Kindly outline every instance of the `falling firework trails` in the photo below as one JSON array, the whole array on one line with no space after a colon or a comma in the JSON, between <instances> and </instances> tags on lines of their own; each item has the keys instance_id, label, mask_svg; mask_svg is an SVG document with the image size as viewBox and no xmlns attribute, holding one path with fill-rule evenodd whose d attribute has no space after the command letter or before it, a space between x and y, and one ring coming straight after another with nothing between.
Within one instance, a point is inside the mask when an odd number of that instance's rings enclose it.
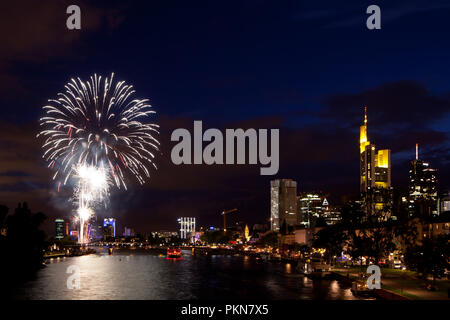
<instances>
[{"instance_id":1,"label":"falling firework trails","mask_svg":"<svg viewBox=\"0 0 450 320\"><path fill-rule=\"evenodd\" d=\"M83 239L87 239L85 233L87 230L86 225L93 213L92 207L94 207L96 203L104 202L109 193L110 181L109 183L107 172L102 166L98 167L82 165L76 166L75 170L78 183L74 191L75 197L74 197L78 204L78 215L80 226L81 243L83 243Z\"/></svg>"},{"instance_id":2,"label":"falling firework trails","mask_svg":"<svg viewBox=\"0 0 450 320\"><path fill-rule=\"evenodd\" d=\"M159 125L145 122L151 114L155 113L151 108L147 99L141 100L132 98L135 92L131 85L127 85L124 81L113 82L114 74L102 81L102 77L95 75L90 77L90 81L84 82L79 78L73 79L65 85L65 92L58 94L56 99L50 99L49 104L43 107L46 114L40 120L40 124L43 129L38 135L45 138L43 146L44 152L43 157L55 171L53 179L58 181L58 191L62 183L64 186L72 175L77 179L78 186L74 189L75 197L78 201L78 208L80 223L89 216L88 212L92 212L90 205L96 201L101 201L108 196L110 178L119 189L123 186L126 190L126 175L134 176L140 184L144 183L146 178L150 178L149 165L156 167L153 161L156 155L151 151L158 150L159 142L154 136L158 131ZM92 175L96 177L98 183L92 183Z\"/></svg>"}]
</instances>

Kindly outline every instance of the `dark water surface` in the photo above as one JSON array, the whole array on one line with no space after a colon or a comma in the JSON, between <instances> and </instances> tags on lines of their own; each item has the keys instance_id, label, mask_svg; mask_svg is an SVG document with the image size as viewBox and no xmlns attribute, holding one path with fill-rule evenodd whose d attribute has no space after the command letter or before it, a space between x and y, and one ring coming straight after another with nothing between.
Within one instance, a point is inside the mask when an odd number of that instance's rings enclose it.
<instances>
[{"instance_id":1,"label":"dark water surface","mask_svg":"<svg viewBox=\"0 0 450 320\"><path fill-rule=\"evenodd\" d=\"M294 273L294 267L289 264L270 263L244 256L192 256L190 251L183 251L182 260L169 260L162 256L150 254L144 250L120 250L115 251L111 257L103 249L96 254L68 258L52 259L47 266L38 272L33 280L27 282L12 292L12 298L17 299L256 299L273 300L296 299L355 299L349 287L336 280L311 280ZM72 274L66 272L71 264L80 268L80 289L68 289L67 280Z\"/></svg>"}]
</instances>

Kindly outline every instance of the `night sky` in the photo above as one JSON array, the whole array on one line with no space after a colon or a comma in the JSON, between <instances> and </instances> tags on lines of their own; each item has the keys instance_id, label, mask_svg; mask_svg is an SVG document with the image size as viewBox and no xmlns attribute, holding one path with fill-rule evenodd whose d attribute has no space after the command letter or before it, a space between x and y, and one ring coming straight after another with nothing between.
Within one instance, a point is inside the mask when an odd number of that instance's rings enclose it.
<instances>
[{"instance_id":1,"label":"night sky","mask_svg":"<svg viewBox=\"0 0 450 320\"><path fill-rule=\"evenodd\" d=\"M133 84L139 98L148 98L158 114L155 120L161 127L162 154L157 157L158 169L144 187L132 183L128 192L113 190L109 208L99 213L99 219L107 215L117 217L120 226L132 226L138 231L175 230L177 216L196 216L200 225L222 225L220 211L236 207L240 210L229 221L266 222L269 217L269 180L276 178L291 178L297 181L299 191L320 190L328 194L331 204L340 204L344 196L357 195L359 190L359 128L363 115L363 106L367 104L369 139L379 147L392 149L393 187L403 189L407 186L408 161L414 158L416 141L420 144L420 157L439 169L440 190L449 188L450 80L449 2L442 1L375 1L381 8L382 30L368 30L366 9L373 1L187 1L18 1L0 3L0 202L13 209L19 201L28 201L33 211L43 211L48 216L47 229L52 230L55 216L70 217L72 209L63 191L58 193L50 171L41 157L40 141L36 139L43 104L57 94L71 77L87 78L94 73L108 75L113 71L118 79ZM280 128L280 170L276 176L259 176L259 165L223 166L175 166L170 162L171 132L180 127L192 130L194 120L203 120L203 128ZM66 28L66 6L77 3L81 8L83 29L71 31Z\"/></svg>"}]
</instances>

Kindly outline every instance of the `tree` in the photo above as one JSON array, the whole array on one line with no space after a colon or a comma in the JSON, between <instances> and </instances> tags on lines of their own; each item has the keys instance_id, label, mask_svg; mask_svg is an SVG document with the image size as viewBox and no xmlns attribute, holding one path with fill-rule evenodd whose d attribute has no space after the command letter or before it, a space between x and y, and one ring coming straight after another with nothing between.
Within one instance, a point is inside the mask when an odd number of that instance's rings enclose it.
<instances>
[{"instance_id":1,"label":"tree","mask_svg":"<svg viewBox=\"0 0 450 320\"><path fill-rule=\"evenodd\" d=\"M9 209L7 206L1 205L0 206L0 228L4 228L6 225L6 217L8 213Z\"/></svg>"},{"instance_id":2,"label":"tree","mask_svg":"<svg viewBox=\"0 0 450 320\"><path fill-rule=\"evenodd\" d=\"M232 240L232 234L233 233L229 232L224 233L223 231L206 231L200 238L201 241L209 244L220 243L230 243L228 242Z\"/></svg>"},{"instance_id":3,"label":"tree","mask_svg":"<svg viewBox=\"0 0 450 320\"><path fill-rule=\"evenodd\" d=\"M340 256L343 250L344 245L348 239L348 234L343 229L341 225L337 224L337 225L330 226L320 230L314 235L313 247L317 248L321 248L325 249L325 259L329 262L333 262L335 256Z\"/></svg>"},{"instance_id":4,"label":"tree","mask_svg":"<svg viewBox=\"0 0 450 320\"><path fill-rule=\"evenodd\" d=\"M405 264L411 269L420 273L425 280L430 274L434 280L443 276L445 272L450 266L449 262L450 254L450 236L448 235L441 235L435 238L427 238L423 239L421 244L410 246L406 251L404 256Z\"/></svg>"},{"instance_id":5,"label":"tree","mask_svg":"<svg viewBox=\"0 0 450 320\"><path fill-rule=\"evenodd\" d=\"M353 229L347 231L348 236L346 245L347 249L346 252L352 257L352 262L359 259L362 259L362 257L367 255L367 249L369 245L368 237L365 235L366 229ZM362 260L361 265L362 267Z\"/></svg>"},{"instance_id":6,"label":"tree","mask_svg":"<svg viewBox=\"0 0 450 320\"><path fill-rule=\"evenodd\" d=\"M399 248L404 252L409 248L416 245L417 238L418 232L418 227L419 219L417 218L409 219L408 216L402 215L401 214L401 218L397 222L397 223L394 227L394 234L396 238L400 241Z\"/></svg>"},{"instance_id":7,"label":"tree","mask_svg":"<svg viewBox=\"0 0 450 320\"><path fill-rule=\"evenodd\" d=\"M366 242L367 246L366 251L367 256L374 260L375 264L379 264L380 260L385 257L396 249L396 245L394 241L394 234L393 227L389 224L382 224L378 223L368 230L368 232L364 235L368 238Z\"/></svg>"},{"instance_id":8,"label":"tree","mask_svg":"<svg viewBox=\"0 0 450 320\"><path fill-rule=\"evenodd\" d=\"M157 236L159 235L153 235L151 232L148 237L148 241L150 245L158 245L162 243L163 243L163 239L159 237Z\"/></svg>"},{"instance_id":9,"label":"tree","mask_svg":"<svg viewBox=\"0 0 450 320\"><path fill-rule=\"evenodd\" d=\"M292 250L295 251L299 251L303 254L309 253L311 248L308 245L304 244L294 243L292 246Z\"/></svg>"},{"instance_id":10,"label":"tree","mask_svg":"<svg viewBox=\"0 0 450 320\"><path fill-rule=\"evenodd\" d=\"M278 234L275 232L270 232L266 234L262 237L262 238L258 240L258 243L263 245L266 246L277 247L278 245Z\"/></svg>"},{"instance_id":11,"label":"tree","mask_svg":"<svg viewBox=\"0 0 450 320\"><path fill-rule=\"evenodd\" d=\"M0 264L2 268L6 268L10 272L19 272L34 271L42 266L44 250L46 246L46 234L39 228L46 218L43 213L32 213L25 201L23 204L19 204L13 215L7 216L6 221L7 232L6 241L3 241L0 249L2 257L5 257L5 263ZM6 208L2 206L1 211L3 216Z\"/></svg>"}]
</instances>

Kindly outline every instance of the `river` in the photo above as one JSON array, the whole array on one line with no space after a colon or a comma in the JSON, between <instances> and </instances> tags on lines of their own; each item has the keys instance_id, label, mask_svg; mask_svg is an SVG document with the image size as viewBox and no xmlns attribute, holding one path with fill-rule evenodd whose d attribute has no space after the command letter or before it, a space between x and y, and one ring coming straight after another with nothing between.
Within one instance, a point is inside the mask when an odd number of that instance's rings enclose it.
<instances>
[{"instance_id":1,"label":"river","mask_svg":"<svg viewBox=\"0 0 450 320\"><path fill-rule=\"evenodd\" d=\"M224 255L210 256L192 256L191 251L183 251L182 260L169 260L162 256L155 255L143 250L134 250L124 249L116 250L112 256L107 255L106 250L100 249L98 253L84 256L50 259L46 267L38 271L32 279L15 288L12 292L12 299L86 299L91 300L102 299L149 299L164 300L203 299L253 299L276 300L294 299L303 300L317 299L338 300L351 300L356 299L352 294L349 286L335 280L312 280L294 273L294 267L289 264L264 262L255 258L237 255L229 256ZM66 273L71 265L80 272L80 288L68 289L67 279L74 274Z\"/></svg>"}]
</instances>

